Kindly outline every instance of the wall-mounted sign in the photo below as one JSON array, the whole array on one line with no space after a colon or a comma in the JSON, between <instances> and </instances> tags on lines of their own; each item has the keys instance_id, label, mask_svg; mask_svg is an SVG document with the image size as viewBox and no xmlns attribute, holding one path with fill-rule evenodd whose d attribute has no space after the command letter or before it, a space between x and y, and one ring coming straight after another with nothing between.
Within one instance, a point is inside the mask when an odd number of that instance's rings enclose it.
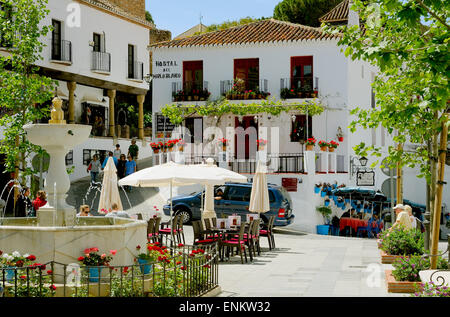
<instances>
[{"instance_id":1,"label":"wall-mounted sign","mask_svg":"<svg viewBox=\"0 0 450 317\"><path fill-rule=\"evenodd\" d=\"M163 116L158 114L156 120L157 118L157 122L156 127L157 132L170 132L174 130L175 126L175 125L171 123L169 118Z\"/></svg>"},{"instance_id":2,"label":"wall-mounted sign","mask_svg":"<svg viewBox=\"0 0 450 317\"><path fill-rule=\"evenodd\" d=\"M358 171L357 174L357 186L375 186L375 172L371 171Z\"/></svg>"},{"instance_id":3,"label":"wall-mounted sign","mask_svg":"<svg viewBox=\"0 0 450 317\"><path fill-rule=\"evenodd\" d=\"M183 76L180 72L174 71L173 70L174 67L178 69L178 65L177 61L155 61L155 69L153 73L153 78L156 79L179 79Z\"/></svg>"},{"instance_id":4,"label":"wall-mounted sign","mask_svg":"<svg viewBox=\"0 0 450 317\"><path fill-rule=\"evenodd\" d=\"M297 188L298 180L297 178L282 178L282 187L283 187L289 192L297 192Z\"/></svg>"}]
</instances>

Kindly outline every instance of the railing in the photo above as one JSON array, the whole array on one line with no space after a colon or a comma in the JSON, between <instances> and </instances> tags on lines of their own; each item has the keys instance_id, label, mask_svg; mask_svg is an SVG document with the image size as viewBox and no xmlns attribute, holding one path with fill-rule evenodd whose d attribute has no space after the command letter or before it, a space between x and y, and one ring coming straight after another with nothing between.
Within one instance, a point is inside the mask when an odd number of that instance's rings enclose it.
<instances>
[{"instance_id":1,"label":"railing","mask_svg":"<svg viewBox=\"0 0 450 317\"><path fill-rule=\"evenodd\" d=\"M319 88L318 83L318 77L309 76L311 77L302 77L280 78L280 95L281 99L300 98L306 98L317 97L318 92Z\"/></svg>"},{"instance_id":2,"label":"railing","mask_svg":"<svg viewBox=\"0 0 450 317\"><path fill-rule=\"evenodd\" d=\"M268 173L304 173L304 155L300 153L272 153L267 155L268 162L267 168ZM255 173L257 164L257 159L233 159L231 163L231 170L238 173Z\"/></svg>"},{"instance_id":3,"label":"railing","mask_svg":"<svg viewBox=\"0 0 450 317\"><path fill-rule=\"evenodd\" d=\"M250 80L246 81L240 80L226 80L220 81L220 93L228 99L231 100L259 99L266 99L270 95L268 87L268 79L262 79L260 80Z\"/></svg>"},{"instance_id":4,"label":"railing","mask_svg":"<svg viewBox=\"0 0 450 317\"><path fill-rule=\"evenodd\" d=\"M52 41L52 46L51 59L55 61L70 62L72 62L72 46L70 41L65 40L62 40L58 41Z\"/></svg>"},{"instance_id":5,"label":"railing","mask_svg":"<svg viewBox=\"0 0 450 317\"><path fill-rule=\"evenodd\" d=\"M144 67L143 62L133 61L128 60L128 69L127 67L128 74L128 79L143 80L143 71Z\"/></svg>"},{"instance_id":6,"label":"railing","mask_svg":"<svg viewBox=\"0 0 450 317\"><path fill-rule=\"evenodd\" d=\"M108 74L111 70L111 53L93 51L92 53L91 70L95 71L108 72Z\"/></svg>"},{"instance_id":7,"label":"railing","mask_svg":"<svg viewBox=\"0 0 450 317\"><path fill-rule=\"evenodd\" d=\"M0 267L0 296L11 297L86 297L90 296L101 297L186 297L201 296L218 286L218 253L216 244L200 246L182 246L177 248L169 249L167 254L159 260L150 263L124 266L98 266L94 267L62 264L54 261L35 266L21 267Z\"/></svg>"},{"instance_id":8,"label":"railing","mask_svg":"<svg viewBox=\"0 0 450 317\"><path fill-rule=\"evenodd\" d=\"M210 95L208 88L208 81L186 81L184 82L172 82L172 91L173 101L203 101L208 99Z\"/></svg>"}]
</instances>

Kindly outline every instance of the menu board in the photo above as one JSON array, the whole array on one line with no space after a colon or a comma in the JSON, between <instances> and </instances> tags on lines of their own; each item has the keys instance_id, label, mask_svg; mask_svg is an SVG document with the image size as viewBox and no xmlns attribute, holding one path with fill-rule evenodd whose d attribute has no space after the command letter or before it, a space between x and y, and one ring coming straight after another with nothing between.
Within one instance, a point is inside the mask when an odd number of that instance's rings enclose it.
<instances>
[{"instance_id":1,"label":"menu board","mask_svg":"<svg viewBox=\"0 0 450 317\"><path fill-rule=\"evenodd\" d=\"M157 132L162 132L173 131L175 127L175 125L171 123L169 118L165 117L162 115L157 115L157 121L156 128Z\"/></svg>"},{"instance_id":2,"label":"menu board","mask_svg":"<svg viewBox=\"0 0 450 317\"><path fill-rule=\"evenodd\" d=\"M297 178L282 178L282 187L283 187L289 192L297 192L297 188L298 180Z\"/></svg>"}]
</instances>

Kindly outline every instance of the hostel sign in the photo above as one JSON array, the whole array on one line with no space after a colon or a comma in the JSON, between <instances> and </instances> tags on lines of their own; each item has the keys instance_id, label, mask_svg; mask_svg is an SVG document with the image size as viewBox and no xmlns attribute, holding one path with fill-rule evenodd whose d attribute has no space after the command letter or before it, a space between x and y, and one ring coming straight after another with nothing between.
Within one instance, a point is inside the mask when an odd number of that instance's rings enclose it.
<instances>
[{"instance_id":1,"label":"hostel sign","mask_svg":"<svg viewBox=\"0 0 450 317\"><path fill-rule=\"evenodd\" d=\"M172 61L168 60L166 61L155 61L155 71L153 75L154 80L155 79L180 79L181 77L181 73L179 72L174 71L173 68L176 68L178 71L178 65L177 61Z\"/></svg>"}]
</instances>

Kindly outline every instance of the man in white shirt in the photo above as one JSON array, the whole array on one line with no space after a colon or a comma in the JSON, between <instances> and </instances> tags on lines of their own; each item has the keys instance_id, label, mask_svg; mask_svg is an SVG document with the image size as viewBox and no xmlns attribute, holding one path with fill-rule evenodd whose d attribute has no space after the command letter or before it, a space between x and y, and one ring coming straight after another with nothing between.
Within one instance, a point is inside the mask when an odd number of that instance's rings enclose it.
<instances>
[{"instance_id":1,"label":"man in white shirt","mask_svg":"<svg viewBox=\"0 0 450 317\"><path fill-rule=\"evenodd\" d=\"M395 227L397 227L401 225L405 229L407 230L412 228L412 224L408 213L405 209L405 206L402 204L397 204L393 209L395 210L396 214L396 221L393 225L389 230L390 230Z\"/></svg>"}]
</instances>

